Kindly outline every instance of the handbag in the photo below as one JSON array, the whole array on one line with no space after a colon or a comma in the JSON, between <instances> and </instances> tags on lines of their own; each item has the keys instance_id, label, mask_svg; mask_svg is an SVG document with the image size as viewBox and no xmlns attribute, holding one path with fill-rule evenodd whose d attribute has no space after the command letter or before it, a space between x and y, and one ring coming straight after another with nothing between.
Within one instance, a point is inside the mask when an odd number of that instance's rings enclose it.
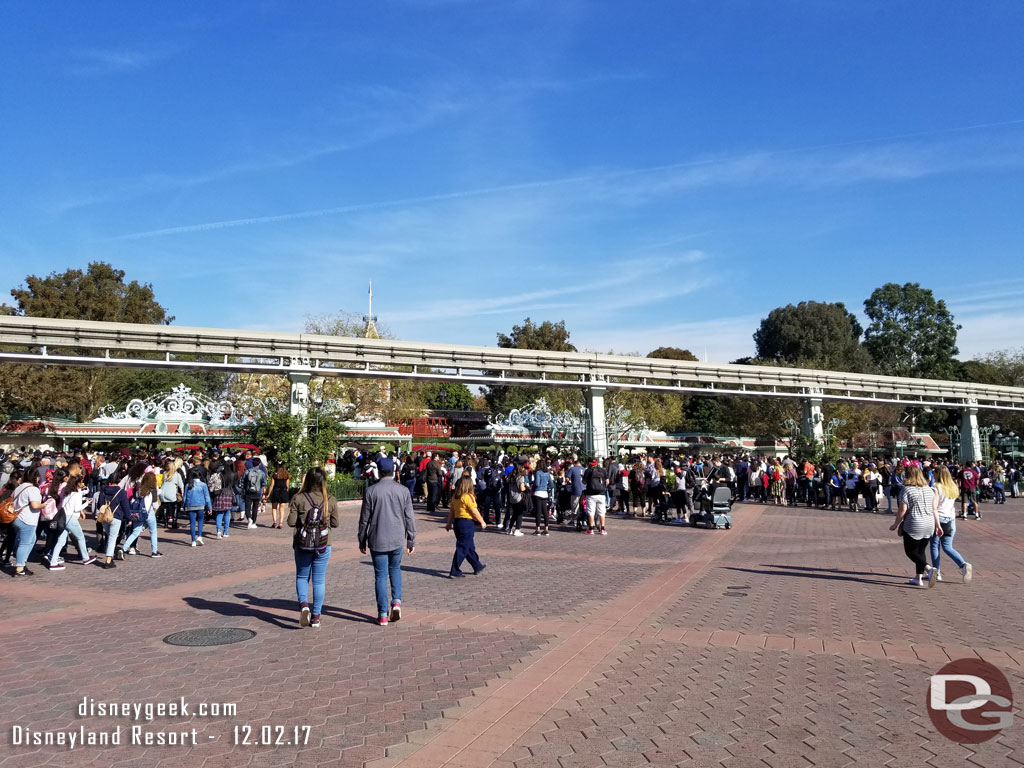
<instances>
[{"instance_id":1,"label":"handbag","mask_svg":"<svg viewBox=\"0 0 1024 768\"><path fill-rule=\"evenodd\" d=\"M62 508L52 520L48 521L49 529L52 533L58 534L63 532L67 526L67 517L65 512Z\"/></svg>"}]
</instances>

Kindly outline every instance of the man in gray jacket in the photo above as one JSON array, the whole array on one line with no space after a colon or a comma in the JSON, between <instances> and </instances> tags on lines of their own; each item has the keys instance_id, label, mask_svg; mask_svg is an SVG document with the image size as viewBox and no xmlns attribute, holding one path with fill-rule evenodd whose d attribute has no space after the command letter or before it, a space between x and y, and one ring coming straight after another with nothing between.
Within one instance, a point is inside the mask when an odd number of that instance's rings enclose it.
<instances>
[{"instance_id":1,"label":"man in gray jacket","mask_svg":"<svg viewBox=\"0 0 1024 768\"><path fill-rule=\"evenodd\" d=\"M363 498L358 529L358 541L361 554L370 551L374 567L376 599L379 625L386 626L391 621L400 621L402 600L401 563L404 548L410 555L414 552L415 530L412 501L408 490L401 484L393 481L394 461L386 456L377 463L381 481L366 489ZM388 599L388 583L389 579L391 588L390 615Z\"/></svg>"}]
</instances>

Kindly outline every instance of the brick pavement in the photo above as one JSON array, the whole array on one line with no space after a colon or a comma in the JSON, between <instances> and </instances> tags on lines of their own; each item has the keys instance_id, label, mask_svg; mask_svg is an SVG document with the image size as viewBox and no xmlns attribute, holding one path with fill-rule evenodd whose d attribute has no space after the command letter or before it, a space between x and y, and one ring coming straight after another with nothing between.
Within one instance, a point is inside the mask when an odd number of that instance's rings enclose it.
<instances>
[{"instance_id":1,"label":"brick pavement","mask_svg":"<svg viewBox=\"0 0 1024 768\"><path fill-rule=\"evenodd\" d=\"M956 546L976 567L974 584L964 586L953 576L929 591L906 587L908 564L885 516L756 506L738 507L731 532L612 519L607 538L557 531L547 538L478 534L478 548L489 569L481 577L447 580L452 545L439 517L420 512L418 551L404 562L405 619L385 629L374 627L371 566L349 541L335 548L329 570L324 626L317 632L297 629L289 536L282 530L235 531L230 539L190 549L181 533L166 536L164 559L130 558L112 572L69 564L66 571L1 582L0 767L47 765L197 766L368 765L372 768L685 765L690 766L1008 766L1024 764L1024 723L979 746L960 747L936 734L923 707L928 677L950 658L978 655L1004 669L1019 700L1024 694L1024 619L1020 616L1024 502L987 508L984 521L960 522ZM78 718L74 710L83 695L110 702L237 702L238 716L160 718L145 727L163 731L196 728L198 746L30 747L12 745L12 727L110 729L131 719ZM258 633L251 641L209 648L179 648L161 642L166 633L201 627L243 627ZM235 726L311 726L311 741L299 746L235 745ZM352 538L356 507L347 505L342 532Z\"/></svg>"}]
</instances>

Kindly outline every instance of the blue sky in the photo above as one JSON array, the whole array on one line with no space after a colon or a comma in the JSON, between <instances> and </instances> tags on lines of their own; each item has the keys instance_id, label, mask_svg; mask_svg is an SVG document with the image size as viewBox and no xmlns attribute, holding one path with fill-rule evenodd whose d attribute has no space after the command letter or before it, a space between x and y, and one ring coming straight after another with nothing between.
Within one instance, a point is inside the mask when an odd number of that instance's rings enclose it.
<instances>
[{"instance_id":1,"label":"blue sky","mask_svg":"<svg viewBox=\"0 0 1024 768\"><path fill-rule=\"evenodd\" d=\"M11 287L24 277L105 259L150 283L181 325L300 330L305 314L365 310L367 280L373 279L376 315L401 338L486 345L524 318L565 320L579 348L645 353L663 343L687 347L717 362L752 353L757 322L773 307L806 299L842 301L857 311L873 288L887 281L920 281L949 302L960 323L962 356L1021 345L1024 312L1024 4L1016 0L930 3L883 0L753 0L606 2L547 0L404 0L371 2L26 2L0 2L0 164L0 266Z\"/></svg>"}]
</instances>

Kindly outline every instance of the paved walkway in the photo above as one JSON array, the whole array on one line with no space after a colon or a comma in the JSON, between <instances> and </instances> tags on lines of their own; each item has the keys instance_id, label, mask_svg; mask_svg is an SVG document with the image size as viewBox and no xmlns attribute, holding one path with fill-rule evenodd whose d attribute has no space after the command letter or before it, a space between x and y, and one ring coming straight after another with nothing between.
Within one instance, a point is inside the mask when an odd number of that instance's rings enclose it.
<instances>
[{"instance_id":1,"label":"paved walkway","mask_svg":"<svg viewBox=\"0 0 1024 768\"><path fill-rule=\"evenodd\" d=\"M321 630L297 628L289 532L260 528L192 550L178 533L166 537L165 558L131 557L112 572L70 563L65 571L0 582L0 768L39 766L196 766L367 765L373 768L502 768L672 765L744 768L819 766L1024 766L1024 723L1019 721L993 741L968 748L937 734L924 707L929 677L950 659L980 656L1004 670L1019 700L1024 696L1024 582L1024 502L1012 501L1002 508L986 504L984 521L960 522L956 545L975 565L975 582L965 587L951 569L947 581L928 591L906 586L908 562L886 516L744 505L735 511L733 529L715 531L612 518L607 538L559 531L546 538L478 534L478 548L489 569L479 577L447 580L452 541L440 518L418 510L419 545L404 564L405 618L384 629L373 624L372 568L353 543L357 505L346 505L343 527L328 570L328 598ZM190 715L141 720L78 715L82 699L140 704L186 700ZM15 746L15 726L42 732L123 730L120 746ZM248 642L207 648L181 648L161 641L173 631L235 626L257 632ZM131 725L153 733L187 731L187 746L132 745ZM252 728L250 740L294 741L294 726L310 726L308 744L236 744L235 726ZM236 703L235 716L203 716L198 707Z\"/></svg>"}]
</instances>

